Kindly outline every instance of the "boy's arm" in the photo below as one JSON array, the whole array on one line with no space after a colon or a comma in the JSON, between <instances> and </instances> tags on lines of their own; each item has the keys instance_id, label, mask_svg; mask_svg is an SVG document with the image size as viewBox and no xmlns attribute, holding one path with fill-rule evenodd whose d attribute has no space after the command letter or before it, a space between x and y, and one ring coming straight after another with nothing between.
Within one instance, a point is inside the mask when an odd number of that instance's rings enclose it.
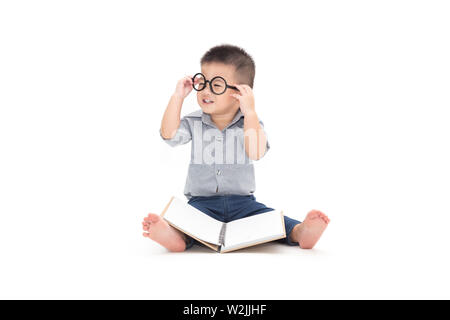
<instances>
[{"instance_id":1,"label":"boy's arm","mask_svg":"<svg viewBox=\"0 0 450 320\"><path fill-rule=\"evenodd\" d=\"M171 139L175 134L179 126L180 122L180 118L181 110L184 99L175 94L173 94L170 99L167 107L164 113L161 124L160 132L163 139Z\"/></svg>"},{"instance_id":2,"label":"boy's arm","mask_svg":"<svg viewBox=\"0 0 450 320\"><path fill-rule=\"evenodd\" d=\"M232 94L230 95L240 101L240 109L244 116L244 143L247 156L252 160L259 160L264 156L270 147L264 130L262 121L259 120L255 110L255 101L252 88L246 84L238 85L240 84L235 84L235 85L241 94Z\"/></svg>"},{"instance_id":3,"label":"boy's arm","mask_svg":"<svg viewBox=\"0 0 450 320\"><path fill-rule=\"evenodd\" d=\"M247 111L244 117L244 129L245 149L248 157L252 160L259 160L266 154L270 147L266 134L264 130L264 125L262 121L259 121L258 117L255 111Z\"/></svg>"},{"instance_id":4,"label":"boy's arm","mask_svg":"<svg viewBox=\"0 0 450 320\"><path fill-rule=\"evenodd\" d=\"M184 99L177 94L173 94L164 113L161 124L160 133L161 138L169 144L169 145L174 146L187 143L191 140L191 134L189 126L186 119L180 119L181 110Z\"/></svg>"}]
</instances>

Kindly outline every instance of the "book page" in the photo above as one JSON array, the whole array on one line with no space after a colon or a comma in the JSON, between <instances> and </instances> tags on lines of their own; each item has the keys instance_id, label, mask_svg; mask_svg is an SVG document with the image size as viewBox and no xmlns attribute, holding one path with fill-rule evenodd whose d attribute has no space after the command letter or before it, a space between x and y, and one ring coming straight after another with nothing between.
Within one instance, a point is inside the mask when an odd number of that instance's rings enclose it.
<instances>
[{"instance_id":1,"label":"book page","mask_svg":"<svg viewBox=\"0 0 450 320\"><path fill-rule=\"evenodd\" d=\"M163 217L163 218L177 227L186 233L190 234L204 241L214 244L219 245L219 237L222 226L223 223L211 217L194 207L174 196L173 199Z\"/></svg>"},{"instance_id":2,"label":"book page","mask_svg":"<svg viewBox=\"0 0 450 320\"><path fill-rule=\"evenodd\" d=\"M230 250L236 247L248 246L273 239L279 239L285 237L285 230L283 216L280 210L275 210L228 222L226 226L225 239L224 246L222 246L222 250Z\"/></svg>"}]
</instances>

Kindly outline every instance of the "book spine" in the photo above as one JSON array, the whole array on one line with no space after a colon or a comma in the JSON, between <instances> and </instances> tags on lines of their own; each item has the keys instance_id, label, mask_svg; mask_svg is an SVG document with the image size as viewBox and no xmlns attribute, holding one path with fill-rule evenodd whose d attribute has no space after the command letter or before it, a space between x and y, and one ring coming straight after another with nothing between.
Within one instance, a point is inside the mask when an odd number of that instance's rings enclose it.
<instances>
[{"instance_id":1,"label":"book spine","mask_svg":"<svg viewBox=\"0 0 450 320\"><path fill-rule=\"evenodd\" d=\"M222 247L224 245L225 237L226 227L226 223L223 223L221 229L219 237L219 242Z\"/></svg>"}]
</instances>

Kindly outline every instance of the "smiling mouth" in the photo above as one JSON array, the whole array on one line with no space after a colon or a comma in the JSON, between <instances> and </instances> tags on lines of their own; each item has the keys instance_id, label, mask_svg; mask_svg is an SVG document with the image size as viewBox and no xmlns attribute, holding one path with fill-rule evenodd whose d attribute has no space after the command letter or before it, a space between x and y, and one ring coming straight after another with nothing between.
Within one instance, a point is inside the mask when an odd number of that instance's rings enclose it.
<instances>
[{"instance_id":1,"label":"smiling mouth","mask_svg":"<svg viewBox=\"0 0 450 320\"><path fill-rule=\"evenodd\" d=\"M207 99L202 99L202 102L206 104L210 104L214 103L214 101Z\"/></svg>"}]
</instances>

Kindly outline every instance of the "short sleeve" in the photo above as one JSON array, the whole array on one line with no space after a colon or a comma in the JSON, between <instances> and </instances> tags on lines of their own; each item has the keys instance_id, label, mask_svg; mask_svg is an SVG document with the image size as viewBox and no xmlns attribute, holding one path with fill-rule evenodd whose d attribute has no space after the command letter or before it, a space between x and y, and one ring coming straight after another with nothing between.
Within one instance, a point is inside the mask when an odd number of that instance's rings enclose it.
<instances>
[{"instance_id":1,"label":"short sleeve","mask_svg":"<svg viewBox=\"0 0 450 320\"><path fill-rule=\"evenodd\" d=\"M161 138L168 144L173 147L184 144L188 143L192 139L191 132L188 121L185 117L183 117L180 122L180 124L177 130L175 135L171 139L167 139L162 136L161 131L161 127L159 131Z\"/></svg>"},{"instance_id":2,"label":"short sleeve","mask_svg":"<svg viewBox=\"0 0 450 320\"><path fill-rule=\"evenodd\" d=\"M266 152L267 153L270 148L269 140L266 132L264 128L264 124L260 119L259 122L265 134L266 138L266 148L265 152L261 157L260 159L265 156Z\"/></svg>"}]
</instances>

